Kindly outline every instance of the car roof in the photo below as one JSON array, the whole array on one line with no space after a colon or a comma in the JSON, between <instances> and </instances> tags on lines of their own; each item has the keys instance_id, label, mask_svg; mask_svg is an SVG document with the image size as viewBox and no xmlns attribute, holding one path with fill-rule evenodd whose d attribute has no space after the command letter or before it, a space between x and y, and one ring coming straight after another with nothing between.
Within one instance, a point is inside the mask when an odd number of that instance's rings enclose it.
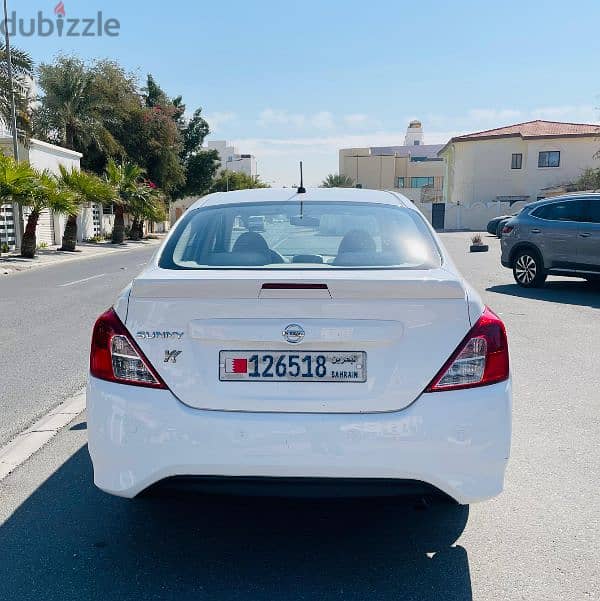
<instances>
[{"instance_id":1,"label":"car roof","mask_svg":"<svg viewBox=\"0 0 600 601\"><path fill-rule=\"evenodd\" d=\"M190 210L201 207L218 206L230 204L265 202L283 202L292 200L310 202L310 201L361 202L395 205L408 208L413 206L411 201L398 193L391 191L349 188L308 188L305 193L299 194L295 188L259 188L255 189L239 190L228 192L219 192L207 195L199 199L191 206Z\"/></svg>"},{"instance_id":2,"label":"car roof","mask_svg":"<svg viewBox=\"0 0 600 601\"><path fill-rule=\"evenodd\" d=\"M574 199L579 198L594 198L600 200L600 191L582 191L580 192L575 192L549 197L535 201L526 205L527 209L533 208L545 205L554 202L558 201Z\"/></svg>"}]
</instances>

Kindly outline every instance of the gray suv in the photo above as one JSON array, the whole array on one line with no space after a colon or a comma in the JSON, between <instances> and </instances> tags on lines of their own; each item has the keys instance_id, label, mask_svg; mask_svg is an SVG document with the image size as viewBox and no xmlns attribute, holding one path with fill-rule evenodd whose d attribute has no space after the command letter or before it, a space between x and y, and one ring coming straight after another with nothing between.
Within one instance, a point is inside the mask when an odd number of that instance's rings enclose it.
<instances>
[{"instance_id":1,"label":"gray suv","mask_svg":"<svg viewBox=\"0 0 600 601\"><path fill-rule=\"evenodd\" d=\"M580 277L593 281L600 281L600 193L575 193L542 200L530 204L505 224L502 234L501 244L502 252L502 265L513 270L513 275L518 285L525 287L538 287L542 285L549 274Z\"/></svg>"}]
</instances>

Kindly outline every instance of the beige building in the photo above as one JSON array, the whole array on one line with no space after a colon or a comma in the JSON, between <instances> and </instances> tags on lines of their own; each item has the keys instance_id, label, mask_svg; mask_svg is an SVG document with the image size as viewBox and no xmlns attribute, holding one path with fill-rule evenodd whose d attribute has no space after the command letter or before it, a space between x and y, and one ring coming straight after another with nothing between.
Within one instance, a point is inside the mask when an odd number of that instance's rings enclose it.
<instances>
[{"instance_id":1,"label":"beige building","mask_svg":"<svg viewBox=\"0 0 600 601\"><path fill-rule=\"evenodd\" d=\"M564 123L536 120L452 138L438 153L444 160L445 169L444 186L444 199L446 203L446 215L452 213L451 220L446 219L446 225L475 229L483 228L487 219L500 214L515 212L527 203L549 195L549 190L559 188L579 177L584 169L590 167L600 167L600 160L594 156L600 148L600 127L593 124Z\"/></svg>"},{"instance_id":2,"label":"beige building","mask_svg":"<svg viewBox=\"0 0 600 601\"><path fill-rule=\"evenodd\" d=\"M386 190L397 190L415 202L430 203L440 201L442 197L444 170L443 159L437 156L443 145L423 145L423 130L420 121L412 121L407 130L404 145L396 146L340 149L339 154L339 174L349 176L357 186L364 188Z\"/></svg>"}]
</instances>

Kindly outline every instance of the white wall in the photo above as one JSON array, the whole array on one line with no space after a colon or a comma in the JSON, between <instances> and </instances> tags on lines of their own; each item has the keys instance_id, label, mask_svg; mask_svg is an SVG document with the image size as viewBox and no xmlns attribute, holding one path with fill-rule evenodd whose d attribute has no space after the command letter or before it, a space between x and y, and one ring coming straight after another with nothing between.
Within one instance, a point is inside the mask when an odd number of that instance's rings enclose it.
<instances>
[{"instance_id":1,"label":"white wall","mask_svg":"<svg viewBox=\"0 0 600 601\"><path fill-rule=\"evenodd\" d=\"M518 137L489 140L457 142L449 155L447 201L455 204L459 202L464 206L494 201L497 196L528 196L531 203L544 194L544 189L553 186L558 186L577 178L586 167L600 167L600 161L593 156L600 147L600 143L595 137L577 138L563 138L524 140ZM538 155L540 151L554 151L561 151L560 167L538 168ZM523 157L522 169L511 169L511 158L513 153L521 153Z\"/></svg>"},{"instance_id":2,"label":"white wall","mask_svg":"<svg viewBox=\"0 0 600 601\"><path fill-rule=\"evenodd\" d=\"M69 170L80 168L80 160L82 156L80 153L64 148L37 140L31 139L27 152L28 158L31 165L40 171L47 170L55 174L59 174L59 166L62 165ZM78 231L78 241L93 236L93 232L91 208L87 216L87 209L83 209L80 218L82 225ZM62 244L62 236L66 222L66 215L53 214L55 244Z\"/></svg>"}]
</instances>

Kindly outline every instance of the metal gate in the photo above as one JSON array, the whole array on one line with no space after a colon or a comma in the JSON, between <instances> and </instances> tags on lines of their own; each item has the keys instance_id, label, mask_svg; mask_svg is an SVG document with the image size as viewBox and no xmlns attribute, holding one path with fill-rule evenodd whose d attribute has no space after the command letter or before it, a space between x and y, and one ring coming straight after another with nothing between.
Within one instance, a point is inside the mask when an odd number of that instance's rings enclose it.
<instances>
[{"instance_id":1,"label":"metal gate","mask_svg":"<svg viewBox=\"0 0 600 601\"><path fill-rule=\"evenodd\" d=\"M40 214L36 233L37 243L45 243L48 245L54 245L55 241L54 234L54 221L53 216L49 210L45 209Z\"/></svg>"},{"instance_id":2,"label":"metal gate","mask_svg":"<svg viewBox=\"0 0 600 601\"><path fill-rule=\"evenodd\" d=\"M0 248L6 244L12 250L15 246L16 242L15 219L13 205L9 204L0 205Z\"/></svg>"},{"instance_id":3,"label":"metal gate","mask_svg":"<svg viewBox=\"0 0 600 601\"><path fill-rule=\"evenodd\" d=\"M95 237L99 237L101 233L102 225L102 218L101 205L93 204L92 207L92 214L93 234Z\"/></svg>"},{"instance_id":4,"label":"metal gate","mask_svg":"<svg viewBox=\"0 0 600 601\"><path fill-rule=\"evenodd\" d=\"M36 242L38 245L43 244L50 246L55 244L54 229L54 221L53 216L50 210L44 209L39 216L36 231ZM23 215L25 224L26 224L31 211L29 209L25 209Z\"/></svg>"},{"instance_id":5,"label":"metal gate","mask_svg":"<svg viewBox=\"0 0 600 601\"><path fill-rule=\"evenodd\" d=\"M445 203L432 203L432 225L435 230L438 231L444 230L445 224Z\"/></svg>"}]
</instances>

